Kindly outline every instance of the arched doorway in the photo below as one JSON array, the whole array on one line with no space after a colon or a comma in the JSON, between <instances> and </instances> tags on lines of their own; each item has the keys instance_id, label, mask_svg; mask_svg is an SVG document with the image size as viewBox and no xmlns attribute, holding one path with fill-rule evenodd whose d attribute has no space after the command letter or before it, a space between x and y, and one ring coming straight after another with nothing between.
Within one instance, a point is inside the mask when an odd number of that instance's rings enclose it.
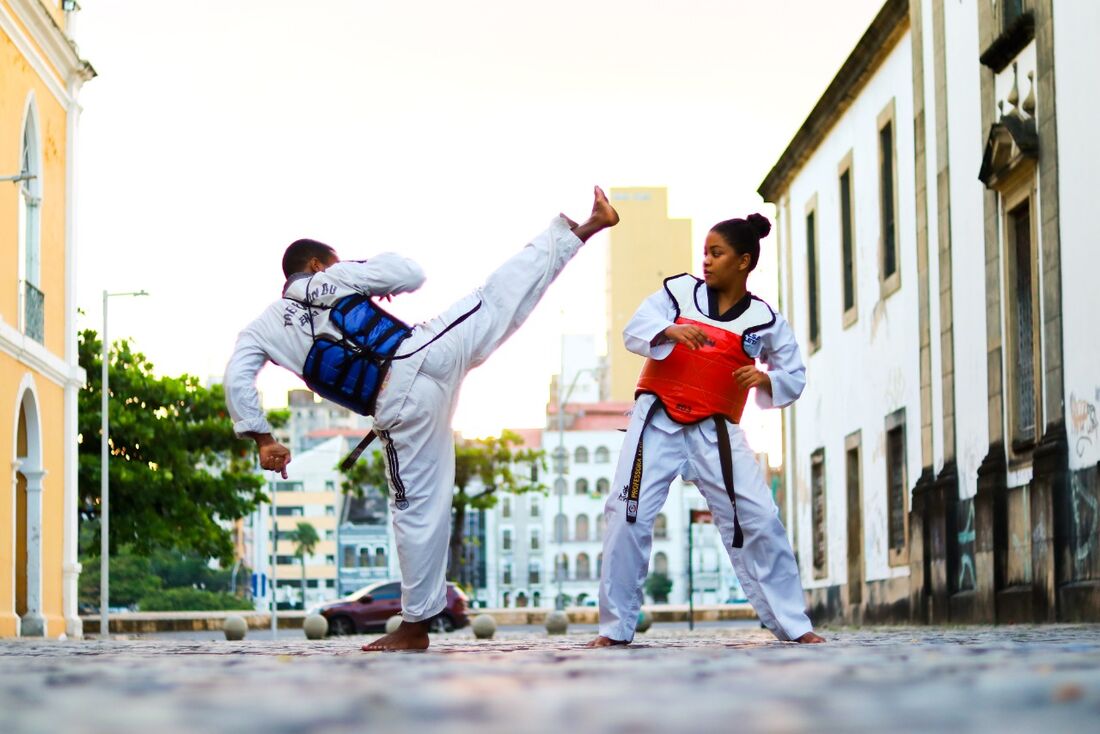
<instances>
[{"instance_id":1,"label":"arched doorway","mask_svg":"<svg viewBox=\"0 0 1100 734\"><path fill-rule=\"evenodd\" d=\"M14 452L16 469L14 480L15 556L15 613L20 618L19 631L20 636L44 636L46 632L45 620L42 614L41 540L42 528L42 487L45 473L42 468L41 428L38 410L38 403L29 374L24 380L17 408Z\"/></svg>"}]
</instances>

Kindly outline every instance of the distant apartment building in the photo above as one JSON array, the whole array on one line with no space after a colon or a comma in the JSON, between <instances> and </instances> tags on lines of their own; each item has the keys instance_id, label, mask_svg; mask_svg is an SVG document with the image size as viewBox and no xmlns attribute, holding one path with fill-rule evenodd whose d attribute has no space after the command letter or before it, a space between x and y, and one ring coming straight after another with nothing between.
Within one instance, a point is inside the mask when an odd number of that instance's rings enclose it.
<instances>
[{"instance_id":1,"label":"distant apartment building","mask_svg":"<svg viewBox=\"0 0 1100 734\"><path fill-rule=\"evenodd\" d=\"M610 195L612 202L621 215L621 222L609 232L607 275L607 360L608 366L606 398L618 402L632 401L637 378L643 363L642 358L627 351L623 345L622 331L642 301L660 288L665 278L692 270L691 220L668 218L667 189L657 187L612 188Z\"/></svg>"},{"instance_id":2,"label":"distant apartment building","mask_svg":"<svg viewBox=\"0 0 1100 734\"><path fill-rule=\"evenodd\" d=\"M263 523L259 533L251 533L252 540L264 542L263 556L275 558L274 576L276 601L282 606L300 606L302 601L302 562L296 555L298 547L291 538L299 523L307 523L313 526L320 538L316 548L305 557L305 607L338 596L337 543L338 522L337 509L342 507L341 476L336 467L347 451L349 441L337 435L314 448L295 455L287 468L288 478L270 481L267 490L273 501L262 513L254 514L253 520ZM274 529L269 519L274 514Z\"/></svg>"}]
</instances>

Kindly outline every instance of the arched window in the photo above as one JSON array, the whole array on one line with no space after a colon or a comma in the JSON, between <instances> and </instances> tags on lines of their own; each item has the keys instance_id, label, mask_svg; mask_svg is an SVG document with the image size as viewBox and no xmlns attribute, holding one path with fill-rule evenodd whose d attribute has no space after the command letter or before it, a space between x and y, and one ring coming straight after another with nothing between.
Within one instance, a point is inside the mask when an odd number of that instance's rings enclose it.
<instances>
[{"instance_id":1,"label":"arched window","mask_svg":"<svg viewBox=\"0 0 1100 734\"><path fill-rule=\"evenodd\" d=\"M361 548L359 551L359 566L364 568L372 566L371 562L370 549L366 548Z\"/></svg>"},{"instance_id":2,"label":"arched window","mask_svg":"<svg viewBox=\"0 0 1100 734\"><path fill-rule=\"evenodd\" d=\"M19 240L23 255L21 266L23 283L20 284L20 301L22 308L22 327L25 334L39 342L44 342L44 296L41 290L41 250L40 235L41 173L39 169L39 145L34 107L32 103L28 108L26 120L23 131L20 175Z\"/></svg>"},{"instance_id":3,"label":"arched window","mask_svg":"<svg viewBox=\"0 0 1100 734\"><path fill-rule=\"evenodd\" d=\"M567 555L563 553L555 556L555 580L568 580L569 576L569 564Z\"/></svg>"},{"instance_id":4,"label":"arched window","mask_svg":"<svg viewBox=\"0 0 1100 734\"><path fill-rule=\"evenodd\" d=\"M502 529L501 544L501 549L504 551L512 551L512 530L509 528Z\"/></svg>"},{"instance_id":5,"label":"arched window","mask_svg":"<svg viewBox=\"0 0 1100 734\"><path fill-rule=\"evenodd\" d=\"M587 447L580 446L575 449L574 456L574 462L578 464L589 463L589 453Z\"/></svg>"},{"instance_id":6,"label":"arched window","mask_svg":"<svg viewBox=\"0 0 1100 734\"><path fill-rule=\"evenodd\" d=\"M575 487L575 495L587 495L589 491L589 485L588 480L583 478L579 478L576 482Z\"/></svg>"},{"instance_id":7,"label":"arched window","mask_svg":"<svg viewBox=\"0 0 1100 734\"><path fill-rule=\"evenodd\" d=\"M530 517L540 517L540 505L538 496L533 495L530 497L529 512Z\"/></svg>"},{"instance_id":8,"label":"arched window","mask_svg":"<svg viewBox=\"0 0 1100 734\"><path fill-rule=\"evenodd\" d=\"M610 486L609 480L606 478L599 478L596 483L596 494L600 496L606 496L609 494Z\"/></svg>"},{"instance_id":9,"label":"arched window","mask_svg":"<svg viewBox=\"0 0 1100 734\"><path fill-rule=\"evenodd\" d=\"M586 580L590 579L590 561L589 556L585 553L580 553L576 559L576 566L575 575L577 580Z\"/></svg>"},{"instance_id":10,"label":"arched window","mask_svg":"<svg viewBox=\"0 0 1100 734\"><path fill-rule=\"evenodd\" d=\"M504 608L508 608L510 604L510 592L505 591L502 596L502 605ZM510 568L508 572L510 575Z\"/></svg>"},{"instance_id":11,"label":"arched window","mask_svg":"<svg viewBox=\"0 0 1100 734\"><path fill-rule=\"evenodd\" d=\"M528 569L528 583L533 585L541 583L541 564L537 561L530 561ZM517 596L517 606L519 600Z\"/></svg>"},{"instance_id":12,"label":"arched window","mask_svg":"<svg viewBox=\"0 0 1100 734\"><path fill-rule=\"evenodd\" d=\"M383 568L387 566L386 552L384 548L377 548L375 551L375 566L378 567Z\"/></svg>"},{"instance_id":13,"label":"arched window","mask_svg":"<svg viewBox=\"0 0 1100 734\"><path fill-rule=\"evenodd\" d=\"M577 516L575 524L575 540L580 541L589 541L589 520L587 515L582 514Z\"/></svg>"},{"instance_id":14,"label":"arched window","mask_svg":"<svg viewBox=\"0 0 1100 734\"><path fill-rule=\"evenodd\" d=\"M537 590L532 593L532 606L537 608L541 606L541 593Z\"/></svg>"},{"instance_id":15,"label":"arched window","mask_svg":"<svg viewBox=\"0 0 1100 734\"><path fill-rule=\"evenodd\" d=\"M506 562L502 564L502 585L511 586L513 582L513 572L511 563ZM505 599L507 599L507 591L505 594ZM507 601L505 601L505 606L507 606Z\"/></svg>"},{"instance_id":16,"label":"arched window","mask_svg":"<svg viewBox=\"0 0 1100 734\"><path fill-rule=\"evenodd\" d=\"M501 518L511 518L511 498L507 497L502 498L501 511Z\"/></svg>"},{"instance_id":17,"label":"arched window","mask_svg":"<svg viewBox=\"0 0 1100 734\"><path fill-rule=\"evenodd\" d=\"M560 514L560 513L555 516L554 527L554 538L555 542L564 542L568 536L568 520L565 514Z\"/></svg>"},{"instance_id":18,"label":"arched window","mask_svg":"<svg viewBox=\"0 0 1100 734\"><path fill-rule=\"evenodd\" d=\"M654 538L659 539L667 539L668 535L667 524L667 516L663 513L659 513L656 518L654 525Z\"/></svg>"},{"instance_id":19,"label":"arched window","mask_svg":"<svg viewBox=\"0 0 1100 734\"><path fill-rule=\"evenodd\" d=\"M668 575L668 556L663 552L657 552L654 557L653 572L661 574Z\"/></svg>"},{"instance_id":20,"label":"arched window","mask_svg":"<svg viewBox=\"0 0 1100 734\"><path fill-rule=\"evenodd\" d=\"M567 481L563 478L559 478L555 480L554 489L555 495L560 496L566 494L567 486Z\"/></svg>"},{"instance_id":21,"label":"arched window","mask_svg":"<svg viewBox=\"0 0 1100 734\"><path fill-rule=\"evenodd\" d=\"M603 553L601 552L597 554L596 565L596 577L601 579L602 575L602 569Z\"/></svg>"},{"instance_id":22,"label":"arched window","mask_svg":"<svg viewBox=\"0 0 1100 734\"><path fill-rule=\"evenodd\" d=\"M601 446L594 451L594 462L598 464L610 462L610 452L607 447Z\"/></svg>"},{"instance_id":23,"label":"arched window","mask_svg":"<svg viewBox=\"0 0 1100 734\"><path fill-rule=\"evenodd\" d=\"M602 512L596 516L596 536L595 540L602 541L605 533L607 523L606 516Z\"/></svg>"}]
</instances>

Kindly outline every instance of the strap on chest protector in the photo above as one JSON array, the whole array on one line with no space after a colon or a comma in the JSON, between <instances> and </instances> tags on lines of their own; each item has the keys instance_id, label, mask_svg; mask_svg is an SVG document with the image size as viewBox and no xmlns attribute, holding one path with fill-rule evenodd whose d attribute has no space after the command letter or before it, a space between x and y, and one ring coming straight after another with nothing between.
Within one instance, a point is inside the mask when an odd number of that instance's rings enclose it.
<instances>
[{"instance_id":1,"label":"strap on chest protector","mask_svg":"<svg viewBox=\"0 0 1100 734\"><path fill-rule=\"evenodd\" d=\"M309 282L306 286L307 298L305 302L295 300L307 309L313 342L302 370L302 376L308 387L324 398L363 415L372 415L382 382L399 345L412 332L410 327L382 309L368 296L360 294L347 295L332 305L314 304L309 296ZM341 336L337 339L316 335L312 314L314 308L330 310L330 322Z\"/></svg>"}]
</instances>

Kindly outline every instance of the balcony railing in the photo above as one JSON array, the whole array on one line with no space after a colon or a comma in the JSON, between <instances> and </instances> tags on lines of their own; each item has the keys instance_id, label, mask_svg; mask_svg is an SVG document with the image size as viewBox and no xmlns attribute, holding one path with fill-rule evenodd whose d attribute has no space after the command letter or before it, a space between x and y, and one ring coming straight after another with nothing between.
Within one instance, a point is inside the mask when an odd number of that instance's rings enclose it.
<instances>
[{"instance_id":1,"label":"balcony railing","mask_svg":"<svg viewBox=\"0 0 1100 734\"><path fill-rule=\"evenodd\" d=\"M29 337L40 343L44 343L44 293L30 282L24 281L24 333Z\"/></svg>"}]
</instances>

